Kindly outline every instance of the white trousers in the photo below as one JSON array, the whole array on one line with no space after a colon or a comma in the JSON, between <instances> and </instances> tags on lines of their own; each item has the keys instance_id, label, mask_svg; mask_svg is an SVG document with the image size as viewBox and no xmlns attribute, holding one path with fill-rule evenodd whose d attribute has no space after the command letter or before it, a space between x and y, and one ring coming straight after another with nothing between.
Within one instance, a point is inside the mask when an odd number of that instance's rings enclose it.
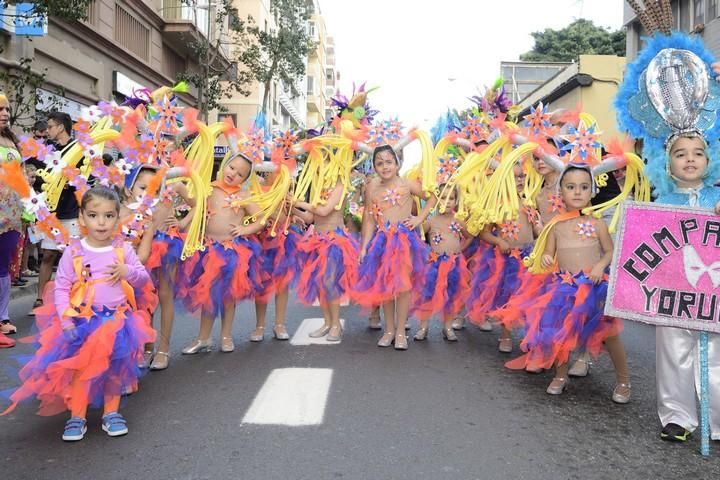
<instances>
[{"instance_id":1,"label":"white trousers","mask_svg":"<svg viewBox=\"0 0 720 480\"><path fill-rule=\"evenodd\" d=\"M669 423L675 423L693 432L699 424L699 401L700 389L699 332L674 327L656 327L656 356L657 402L658 414L663 427ZM710 427L712 440L720 440L720 334L709 333L708 340Z\"/></svg>"}]
</instances>

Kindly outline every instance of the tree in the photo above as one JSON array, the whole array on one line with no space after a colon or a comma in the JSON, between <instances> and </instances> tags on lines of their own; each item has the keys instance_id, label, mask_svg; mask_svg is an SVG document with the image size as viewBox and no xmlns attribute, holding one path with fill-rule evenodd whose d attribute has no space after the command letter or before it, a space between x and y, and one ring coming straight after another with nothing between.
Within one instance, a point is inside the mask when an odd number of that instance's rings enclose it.
<instances>
[{"instance_id":1,"label":"tree","mask_svg":"<svg viewBox=\"0 0 720 480\"><path fill-rule=\"evenodd\" d=\"M32 126L35 120L35 109L40 99L38 89L44 87L47 69L39 73L32 70L32 58L20 58L18 67L7 71L0 71L0 86L7 97L12 108L10 121L11 125L19 126L26 130ZM51 110L62 106L60 100L55 94L45 98L47 109ZM64 95L61 88L56 95Z\"/></svg>"},{"instance_id":2,"label":"tree","mask_svg":"<svg viewBox=\"0 0 720 480\"><path fill-rule=\"evenodd\" d=\"M37 0L25 2L34 4L32 15L43 20L50 16L60 18L67 21L82 20L87 18L88 9L93 0ZM12 4L18 3L18 1L9 1L0 1L0 5L3 9ZM14 15L2 14L2 17L16 17L21 16L25 17L28 15Z\"/></svg>"},{"instance_id":3,"label":"tree","mask_svg":"<svg viewBox=\"0 0 720 480\"><path fill-rule=\"evenodd\" d=\"M625 56L625 30L612 31L595 25L592 21L584 19L578 19L566 27L559 30L547 29L543 31L530 33L536 42L533 49L521 55L519 60L526 61L539 61L566 62L577 61L580 54L614 55Z\"/></svg>"},{"instance_id":4,"label":"tree","mask_svg":"<svg viewBox=\"0 0 720 480\"><path fill-rule=\"evenodd\" d=\"M32 126L35 120L35 109L40 100L38 89L44 87L46 82L47 69L41 72L33 70L32 66L33 58L20 57L16 66L0 71L0 87L7 97L12 107L11 124L28 129ZM0 21L6 24L13 24L17 22L31 23L35 22L44 23L50 15L69 22L86 19L89 6L93 0L47 0L43 1L25 2L33 4L33 9L29 12L4 13L0 14ZM60 99L54 94L44 98L46 108L51 109L61 107ZM17 1L0 1L0 6L4 9ZM57 94L63 95L62 89L58 89ZM4 50L0 46L0 54Z\"/></svg>"},{"instance_id":5,"label":"tree","mask_svg":"<svg viewBox=\"0 0 720 480\"><path fill-rule=\"evenodd\" d=\"M274 27L263 29L254 23L248 26L249 40L238 53L238 60L264 88L262 111L266 113L272 81L279 80L285 85L291 87L305 75L306 59L314 46L306 26L312 12L312 4L305 0L272 0L270 9L275 23Z\"/></svg>"},{"instance_id":6,"label":"tree","mask_svg":"<svg viewBox=\"0 0 720 480\"><path fill-rule=\"evenodd\" d=\"M198 108L203 118L207 118L208 111L216 109L224 110L224 106L220 103L222 99L229 98L236 92L245 95L249 95L248 87L254 80L250 72L238 71L237 64L221 58L223 50L226 46L232 46L244 43L247 36L247 24L238 17L236 11L232 6L232 0L218 0L211 5L214 10L209 10L208 15L213 18L215 28L209 28L208 36L200 34L198 38L187 42L198 62L199 68L195 71L182 72L178 76L178 80L183 80L194 86L197 90L197 98ZM196 8L211 8L197 5L197 0L183 0L183 4Z\"/></svg>"}]
</instances>

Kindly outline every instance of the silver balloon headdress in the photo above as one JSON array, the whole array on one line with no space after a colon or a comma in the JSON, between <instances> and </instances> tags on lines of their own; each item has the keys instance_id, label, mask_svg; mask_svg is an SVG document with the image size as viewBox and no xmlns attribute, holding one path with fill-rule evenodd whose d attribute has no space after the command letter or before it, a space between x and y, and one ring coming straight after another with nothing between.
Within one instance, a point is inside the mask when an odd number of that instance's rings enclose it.
<instances>
[{"instance_id":1,"label":"silver balloon headdress","mask_svg":"<svg viewBox=\"0 0 720 480\"><path fill-rule=\"evenodd\" d=\"M645 1L644 9L637 2L629 1L646 31L651 35L635 60L627 66L623 83L619 87L615 102L620 129L626 131L635 139L642 139L644 143L644 156L647 162L645 171L658 193L673 191L674 185L668 169L668 151L678 137L701 137L709 147L709 158L715 157L714 146L720 136L720 122L717 115L720 110L720 84L715 79L711 69L714 58L702 43L702 39L679 32L671 33L672 15L668 0ZM710 184L720 176L720 162L710 161L706 183Z\"/></svg>"}]
</instances>

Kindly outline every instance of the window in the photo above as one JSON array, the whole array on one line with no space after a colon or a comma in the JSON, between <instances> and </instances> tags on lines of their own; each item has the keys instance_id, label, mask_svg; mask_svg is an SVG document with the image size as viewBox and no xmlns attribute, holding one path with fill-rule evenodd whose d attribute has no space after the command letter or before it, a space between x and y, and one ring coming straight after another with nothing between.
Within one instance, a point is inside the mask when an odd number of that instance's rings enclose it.
<instances>
[{"instance_id":1,"label":"window","mask_svg":"<svg viewBox=\"0 0 720 480\"><path fill-rule=\"evenodd\" d=\"M326 69L326 81L329 82L333 82L334 80L333 70L331 69Z\"/></svg>"},{"instance_id":2,"label":"window","mask_svg":"<svg viewBox=\"0 0 720 480\"><path fill-rule=\"evenodd\" d=\"M310 37L315 38L316 36L316 29L315 22L309 22L308 27L308 32L310 36Z\"/></svg>"},{"instance_id":3,"label":"window","mask_svg":"<svg viewBox=\"0 0 720 480\"><path fill-rule=\"evenodd\" d=\"M232 119L233 125L237 125L237 115L234 113L221 113L219 114L218 115L218 122L224 122L226 118L230 117L231 121Z\"/></svg>"},{"instance_id":4,"label":"window","mask_svg":"<svg viewBox=\"0 0 720 480\"><path fill-rule=\"evenodd\" d=\"M314 86L314 77L312 76L308 76L307 79L307 95L314 95L315 91Z\"/></svg>"},{"instance_id":5,"label":"window","mask_svg":"<svg viewBox=\"0 0 720 480\"><path fill-rule=\"evenodd\" d=\"M707 5L708 3L707 10L707 20L708 22L716 18L718 14L717 5L717 0L708 0Z\"/></svg>"},{"instance_id":6,"label":"window","mask_svg":"<svg viewBox=\"0 0 720 480\"><path fill-rule=\"evenodd\" d=\"M693 4L694 8L693 17L693 26L701 24L704 24L705 20L704 19L704 0L694 0Z\"/></svg>"},{"instance_id":7,"label":"window","mask_svg":"<svg viewBox=\"0 0 720 480\"><path fill-rule=\"evenodd\" d=\"M118 4L116 4L115 11L115 30L114 39L121 45L140 57L145 60L149 60L149 44L150 32L147 27Z\"/></svg>"}]
</instances>

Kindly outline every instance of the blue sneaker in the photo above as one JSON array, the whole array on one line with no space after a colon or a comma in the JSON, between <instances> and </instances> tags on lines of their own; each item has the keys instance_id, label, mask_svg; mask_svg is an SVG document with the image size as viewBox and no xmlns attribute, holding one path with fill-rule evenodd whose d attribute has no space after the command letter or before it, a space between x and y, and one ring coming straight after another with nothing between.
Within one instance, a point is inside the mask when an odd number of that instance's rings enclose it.
<instances>
[{"instance_id":1,"label":"blue sneaker","mask_svg":"<svg viewBox=\"0 0 720 480\"><path fill-rule=\"evenodd\" d=\"M82 440L87 430L86 424L86 420L82 418L78 417L71 417L66 423L62 439L69 442Z\"/></svg>"},{"instance_id":2,"label":"blue sneaker","mask_svg":"<svg viewBox=\"0 0 720 480\"><path fill-rule=\"evenodd\" d=\"M121 436L127 434L128 432L126 421L123 416L116 412L112 412L102 417L102 428L108 435L112 437Z\"/></svg>"}]
</instances>

